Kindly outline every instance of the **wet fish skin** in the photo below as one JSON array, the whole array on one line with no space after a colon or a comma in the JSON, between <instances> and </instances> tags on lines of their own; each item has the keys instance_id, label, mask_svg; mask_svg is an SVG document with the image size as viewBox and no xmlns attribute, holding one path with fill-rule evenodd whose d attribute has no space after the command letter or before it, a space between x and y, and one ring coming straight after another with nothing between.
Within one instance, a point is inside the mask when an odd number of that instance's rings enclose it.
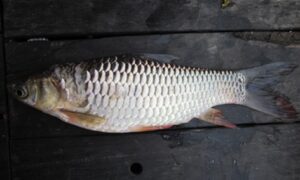
<instances>
[{"instance_id":1,"label":"wet fish skin","mask_svg":"<svg viewBox=\"0 0 300 180\"><path fill-rule=\"evenodd\" d=\"M217 104L232 103L242 103L244 96L241 94L245 92L243 82L243 75L229 71L220 72L184 67L178 67L167 64L163 64L134 57L128 59L122 58L120 62L117 57L113 57L97 63L97 61L91 62L90 65L85 63L76 65L72 64L67 67L55 67L53 78L60 81L67 97L67 102L76 102L69 107L64 106L63 108L78 112L96 115L107 119L107 122L94 129L107 132L124 132L131 131L140 127L173 125L187 122L194 117L198 116L209 108Z\"/></svg>"},{"instance_id":2,"label":"wet fish skin","mask_svg":"<svg viewBox=\"0 0 300 180\"><path fill-rule=\"evenodd\" d=\"M249 77L255 77L256 73L266 69L275 68L267 65L263 70L234 71L219 71L173 65L159 62L154 59L141 56L120 55L122 56L107 57L95 60L54 66L44 75L30 78L21 87L27 91L28 97L18 99L34 107L74 125L93 130L104 132L130 132L160 129L187 122L196 117L201 118L209 122L230 127L235 127L225 122L219 110L210 110L214 106L222 104L241 104L254 108L258 105L263 106L260 110L269 114L270 108L274 111L273 115L277 115L277 108L285 110L283 114L293 116L296 112L287 99L279 100L285 103L285 107L270 107L264 110L263 97L253 95L254 90L261 89L264 85L260 84L252 91L248 91L247 87L253 80L249 83ZM282 64L277 64L278 68L281 68L290 73L295 66ZM257 76L265 80L265 74L261 73ZM258 101L248 100L251 95ZM269 78L268 81L276 81Z\"/></svg>"}]
</instances>

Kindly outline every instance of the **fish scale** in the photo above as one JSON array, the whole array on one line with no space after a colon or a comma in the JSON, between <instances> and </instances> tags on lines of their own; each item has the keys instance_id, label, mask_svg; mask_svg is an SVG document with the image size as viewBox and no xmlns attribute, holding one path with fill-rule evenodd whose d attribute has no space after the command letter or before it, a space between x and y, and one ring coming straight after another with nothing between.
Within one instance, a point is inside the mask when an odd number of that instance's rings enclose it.
<instances>
[{"instance_id":1,"label":"fish scale","mask_svg":"<svg viewBox=\"0 0 300 180\"><path fill-rule=\"evenodd\" d=\"M243 75L229 71L212 71L194 68L176 66L152 61L147 59L141 59L134 57L124 60L117 57L111 57L90 65L83 63L69 66L70 69L75 68L75 70L68 70L71 73L65 73L67 67L63 68L55 69L55 73L56 77L64 81L76 83L66 83L64 88L70 91L73 98L88 99L88 105L79 108L84 113L92 114L106 117L106 122L94 128L94 129L107 132L124 132L128 131L136 126L161 126L186 122L204 112L209 108L215 105L231 102L237 102L242 103L245 95L245 79ZM221 83L218 79L226 79L225 83ZM123 113L127 114L124 117Z\"/></svg>"}]
</instances>

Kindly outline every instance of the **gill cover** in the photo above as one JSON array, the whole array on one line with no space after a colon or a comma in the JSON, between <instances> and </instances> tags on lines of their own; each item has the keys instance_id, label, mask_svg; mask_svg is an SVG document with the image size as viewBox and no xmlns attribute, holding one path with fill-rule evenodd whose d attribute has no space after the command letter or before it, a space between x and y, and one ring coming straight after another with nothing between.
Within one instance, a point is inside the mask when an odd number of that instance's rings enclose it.
<instances>
[{"instance_id":1,"label":"gill cover","mask_svg":"<svg viewBox=\"0 0 300 180\"><path fill-rule=\"evenodd\" d=\"M59 88L55 80L51 78L30 78L24 83L19 83L11 85L11 88L14 95L18 100L43 111L48 111L54 109L57 105L59 101L60 97Z\"/></svg>"}]
</instances>

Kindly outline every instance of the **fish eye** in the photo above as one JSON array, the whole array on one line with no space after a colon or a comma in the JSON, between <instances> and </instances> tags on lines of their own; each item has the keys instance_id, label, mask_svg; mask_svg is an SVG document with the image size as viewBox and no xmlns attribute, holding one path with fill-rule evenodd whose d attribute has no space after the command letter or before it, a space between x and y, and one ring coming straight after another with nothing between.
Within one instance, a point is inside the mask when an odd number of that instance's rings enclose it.
<instances>
[{"instance_id":1,"label":"fish eye","mask_svg":"<svg viewBox=\"0 0 300 180\"><path fill-rule=\"evenodd\" d=\"M15 95L20 98L26 98L28 95L27 90L23 87L19 87L15 89Z\"/></svg>"}]
</instances>

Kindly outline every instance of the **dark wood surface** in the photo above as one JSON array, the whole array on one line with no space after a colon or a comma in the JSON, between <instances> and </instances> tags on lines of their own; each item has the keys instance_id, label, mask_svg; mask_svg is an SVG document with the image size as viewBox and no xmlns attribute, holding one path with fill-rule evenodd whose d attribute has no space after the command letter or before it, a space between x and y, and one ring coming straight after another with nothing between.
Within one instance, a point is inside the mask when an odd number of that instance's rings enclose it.
<instances>
[{"instance_id":1,"label":"dark wood surface","mask_svg":"<svg viewBox=\"0 0 300 180\"><path fill-rule=\"evenodd\" d=\"M180 58L171 62L181 65L219 69L241 69L279 61L292 62L300 64L300 1L296 0L231 0L229 5L221 6L221 0L206 1L188 0L157 0L153 1L139 0L135 1L123 0L114 1L94 0L81 1L77 0L31 0L3 0L3 11L0 7L0 15L4 16L3 29L0 23L0 29L6 36L0 41L0 179L28 180L39 179L183 179L246 179L255 180L276 179L300 179L300 119L290 123L241 106L229 105L220 106L227 119L239 125L240 129L226 129L195 120L189 123L166 130L146 133L112 134L93 132L75 127L18 102L5 93L6 84L18 80L22 80L32 74L44 71L54 64L68 62L77 62L103 56L125 53L153 53L172 54ZM300 67L275 88L288 96L300 113ZM46 37L37 39L31 38Z\"/></svg>"},{"instance_id":2,"label":"dark wood surface","mask_svg":"<svg viewBox=\"0 0 300 180\"><path fill-rule=\"evenodd\" d=\"M10 174L9 159L9 154L8 141L6 138L4 141L3 137L4 138L2 135L0 142L0 173L1 179L5 180L10 178ZM1 122L3 120L1 119L0 119Z\"/></svg>"},{"instance_id":3,"label":"dark wood surface","mask_svg":"<svg viewBox=\"0 0 300 180\"><path fill-rule=\"evenodd\" d=\"M58 0L34 0L30 1L26 0L3 0L4 6L4 21L6 33L6 37L17 38L15 37L48 36L62 35L60 36L84 35L91 34L95 35L99 34L138 33L181 31L213 31L236 30L261 30L300 29L299 11L300 7L300 0L291 0L287 1L281 0L232 0L230 5L223 8L221 6L221 0L155 0L151 1L141 0L120 0L116 1L96 0L66 0L62 1Z\"/></svg>"},{"instance_id":4,"label":"dark wood surface","mask_svg":"<svg viewBox=\"0 0 300 180\"><path fill-rule=\"evenodd\" d=\"M1 35L3 31L2 27L3 21L2 23L3 15L3 8L2 7L3 5L1 1L0 8L0 18L1 16L0 25L0 29ZM1 37L2 39L3 34Z\"/></svg>"},{"instance_id":5,"label":"dark wood surface","mask_svg":"<svg viewBox=\"0 0 300 180\"><path fill-rule=\"evenodd\" d=\"M0 33L1 38L0 36L0 44L1 42L0 47L0 113L3 114L5 112L6 108L5 109L6 104L5 87L5 71L4 73L5 67L4 67L5 65L3 53L3 49L2 36Z\"/></svg>"},{"instance_id":6,"label":"dark wood surface","mask_svg":"<svg viewBox=\"0 0 300 180\"><path fill-rule=\"evenodd\" d=\"M7 121L6 105L5 84L5 75L4 71L5 69L4 65L5 65L4 61L3 50L2 36L0 33L0 179L8 179L9 177L10 172L9 167L9 146L8 148L9 143L9 139Z\"/></svg>"},{"instance_id":7,"label":"dark wood surface","mask_svg":"<svg viewBox=\"0 0 300 180\"><path fill-rule=\"evenodd\" d=\"M258 41L246 41L236 37L230 33L210 33L208 34L180 34L168 35L136 36L118 37L87 40L53 41L26 42L20 43L14 42L6 44L8 73L9 81L12 81L46 69L53 64L67 62L76 62L101 56L118 54L123 53L169 53L181 58L171 63L191 66L220 69L242 69L278 61L294 62L300 65L300 47L286 46ZM95 133L77 128L37 111L10 98L11 133L13 138L41 137L45 137L68 135L91 134ZM219 107L225 112L226 118L237 124L284 122L284 121L241 106L232 105ZM281 92L287 95L294 102L299 102L300 81L298 77L300 76L300 69L298 69L290 75L285 82L278 86ZM177 127L179 128L190 127L201 127L209 125L196 120L191 123ZM28 131L28 129L34 129L34 131Z\"/></svg>"},{"instance_id":8,"label":"dark wood surface","mask_svg":"<svg viewBox=\"0 0 300 180\"><path fill-rule=\"evenodd\" d=\"M253 179L271 179L275 180L290 179L300 179L300 124L259 126L236 129L226 129L222 128L202 130L175 131L135 134L129 134L111 135L105 134L94 136L89 136L54 138L45 138L22 140L13 140L12 155L13 179L91 179L179 179L226 179L230 180ZM134 170L136 174L130 171L133 163L138 163L142 168L142 172Z\"/></svg>"}]
</instances>

